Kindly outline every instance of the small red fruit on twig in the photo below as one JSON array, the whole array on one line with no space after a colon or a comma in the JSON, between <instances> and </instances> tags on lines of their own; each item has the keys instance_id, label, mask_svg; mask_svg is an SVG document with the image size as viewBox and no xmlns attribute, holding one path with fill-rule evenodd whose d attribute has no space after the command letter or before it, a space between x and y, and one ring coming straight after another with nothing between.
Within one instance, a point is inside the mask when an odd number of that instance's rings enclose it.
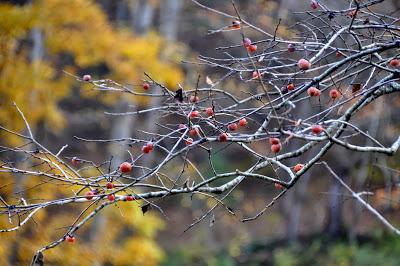
<instances>
[{"instance_id":1,"label":"small red fruit on twig","mask_svg":"<svg viewBox=\"0 0 400 266\"><path fill-rule=\"evenodd\" d=\"M68 243L74 243L75 241L76 240L74 236L67 235L66 238L65 238Z\"/></svg>"},{"instance_id":2,"label":"small red fruit on twig","mask_svg":"<svg viewBox=\"0 0 400 266\"><path fill-rule=\"evenodd\" d=\"M115 199L115 195L113 194L109 194L108 196L107 194L107 199L110 201L114 201Z\"/></svg>"},{"instance_id":3,"label":"small red fruit on twig","mask_svg":"<svg viewBox=\"0 0 400 266\"><path fill-rule=\"evenodd\" d=\"M238 127L236 123L232 123L228 125L228 129L232 131L238 130L237 129Z\"/></svg>"},{"instance_id":4,"label":"small red fruit on twig","mask_svg":"<svg viewBox=\"0 0 400 266\"><path fill-rule=\"evenodd\" d=\"M300 70L306 70L310 69L311 65L311 63L307 60L303 58L298 61L298 66Z\"/></svg>"},{"instance_id":5,"label":"small red fruit on twig","mask_svg":"<svg viewBox=\"0 0 400 266\"><path fill-rule=\"evenodd\" d=\"M189 135L194 136L192 137L197 136L198 136L199 133L197 128L193 128L189 131Z\"/></svg>"},{"instance_id":6,"label":"small red fruit on twig","mask_svg":"<svg viewBox=\"0 0 400 266\"><path fill-rule=\"evenodd\" d=\"M320 96L321 93L320 90L315 87L311 87L307 90L307 94L312 97Z\"/></svg>"},{"instance_id":7,"label":"small red fruit on twig","mask_svg":"<svg viewBox=\"0 0 400 266\"><path fill-rule=\"evenodd\" d=\"M334 99L338 98L340 94L338 90L336 89L331 89L329 93L329 96L333 99Z\"/></svg>"},{"instance_id":8,"label":"small red fruit on twig","mask_svg":"<svg viewBox=\"0 0 400 266\"><path fill-rule=\"evenodd\" d=\"M120 171L123 173L127 173L131 172L132 168L132 164L128 162L125 162L121 164L120 167Z\"/></svg>"},{"instance_id":9,"label":"small red fruit on twig","mask_svg":"<svg viewBox=\"0 0 400 266\"><path fill-rule=\"evenodd\" d=\"M232 21L232 27L236 29L240 29L241 25L241 22L239 20L236 20Z\"/></svg>"},{"instance_id":10,"label":"small red fruit on twig","mask_svg":"<svg viewBox=\"0 0 400 266\"><path fill-rule=\"evenodd\" d=\"M199 116L199 112L196 110L192 110L194 111L191 111L189 115L190 115L191 118L197 118Z\"/></svg>"},{"instance_id":11,"label":"small red fruit on twig","mask_svg":"<svg viewBox=\"0 0 400 266\"><path fill-rule=\"evenodd\" d=\"M287 90L290 91L294 90L295 88L294 84L293 83L289 83L287 86Z\"/></svg>"},{"instance_id":12,"label":"small red fruit on twig","mask_svg":"<svg viewBox=\"0 0 400 266\"><path fill-rule=\"evenodd\" d=\"M246 118L243 118L239 120L239 126L243 127L247 125L247 121Z\"/></svg>"},{"instance_id":13,"label":"small red fruit on twig","mask_svg":"<svg viewBox=\"0 0 400 266\"><path fill-rule=\"evenodd\" d=\"M390 66L395 67L399 66L399 60L397 59L392 59L390 62Z\"/></svg>"},{"instance_id":14,"label":"small red fruit on twig","mask_svg":"<svg viewBox=\"0 0 400 266\"><path fill-rule=\"evenodd\" d=\"M270 138L269 141L270 144L273 145L280 144L280 140L277 138Z\"/></svg>"},{"instance_id":15,"label":"small red fruit on twig","mask_svg":"<svg viewBox=\"0 0 400 266\"><path fill-rule=\"evenodd\" d=\"M148 142L147 144L142 147L142 152L148 154L146 153L150 153L153 149L153 147L154 147L152 142Z\"/></svg>"},{"instance_id":16,"label":"small red fruit on twig","mask_svg":"<svg viewBox=\"0 0 400 266\"><path fill-rule=\"evenodd\" d=\"M226 142L228 139L228 135L226 133L222 133L218 136L218 140L221 142Z\"/></svg>"},{"instance_id":17,"label":"small red fruit on twig","mask_svg":"<svg viewBox=\"0 0 400 266\"><path fill-rule=\"evenodd\" d=\"M110 189L114 188L114 184L110 182L109 181L106 185L107 190L108 189Z\"/></svg>"},{"instance_id":18,"label":"small red fruit on twig","mask_svg":"<svg viewBox=\"0 0 400 266\"><path fill-rule=\"evenodd\" d=\"M186 145L192 145L193 143L193 139L191 138L187 138L185 141Z\"/></svg>"},{"instance_id":19,"label":"small red fruit on twig","mask_svg":"<svg viewBox=\"0 0 400 266\"><path fill-rule=\"evenodd\" d=\"M279 183L275 183L274 186L275 184L275 188L279 189L283 189L284 188L283 185L282 185Z\"/></svg>"},{"instance_id":20,"label":"small red fruit on twig","mask_svg":"<svg viewBox=\"0 0 400 266\"><path fill-rule=\"evenodd\" d=\"M303 164L296 164L294 167L294 172L296 172L296 173L302 170L304 166Z\"/></svg>"},{"instance_id":21,"label":"small red fruit on twig","mask_svg":"<svg viewBox=\"0 0 400 266\"><path fill-rule=\"evenodd\" d=\"M74 166L78 165L80 160L76 157L73 157L71 160L71 161Z\"/></svg>"},{"instance_id":22,"label":"small red fruit on twig","mask_svg":"<svg viewBox=\"0 0 400 266\"><path fill-rule=\"evenodd\" d=\"M86 75L83 76L83 81L84 81L88 82L92 80L92 79L91 75L86 74Z\"/></svg>"},{"instance_id":23,"label":"small red fruit on twig","mask_svg":"<svg viewBox=\"0 0 400 266\"><path fill-rule=\"evenodd\" d=\"M323 130L322 126L318 125L313 125L311 128L312 133L316 135L320 134Z\"/></svg>"},{"instance_id":24,"label":"small red fruit on twig","mask_svg":"<svg viewBox=\"0 0 400 266\"><path fill-rule=\"evenodd\" d=\"M212 107L207 107L205 111L208 117L209 115L209 117L212 116L213 116L214 112Z\"/></svg>"},{"instance_id":25,"label":"small red fruit on twig","mask_svg":"<svg viewBox=\"0 0 400 266\"><path fill-rule=\"evenodd\" d=\"M293 44L288 44L287 50L289 51L287 52L294 52L295 50L295 45Z\"/></svg>"},{"instance_id":26,"label":"small red fruit on twig","mask_svg":"<svg viewBox=\"0 0 400 266\"><path fill-rule=\"evenodd\" d=\"M94 196L95 195L93 191L87 191L85 195L87 200L92 200Z\"/></svg>"},{"instance_id":27,"label":"small red fruit on twig","mask_svg":"<svg viewBox=\"0 0 400 266\"><path fill-rule=\"evenodd\" d=\"M178 129L182 130L187 128L187 126L183 124L179 124L178 127Z\"/></svg>"},{"instance_id":28,"label":"small red fruit on twig","mask_svg":"<svg viewBox=\"0 0 400 266\"><path fill-rule=\"evenodd\" d=\"M243 42L244 47L248 48L252 43L252 42L249 38L245 38L244 37Z\"/></svg>"},{"instance_id":29,"label":"small red fruit on twig","mask_svg":"<svg viewBox=\"0 0 400 266\"><path fill-rule=\"evenodd\" d=\"M310 3L311 8L313 9L317 9L319 6L318 2L314 0L312 0Z\"/></svg>"},{"instance_id":30,"label":"small red fruit on twig","mask_svg":"<svg viewBox=\"0 0 400 266\"><path fill-rule=\"evenodd\" d=\"M148 90L150 88L150 84L146 82L145 83L144 82L142 86L144 90Z\"/></svg>"},{"instance_id":31,"label":"small red fruit on twig","mask_svg":"<svg viewBox=\"0 0 400 266\"><path fill-rule=\"evenodd\" d=\"M263 75L258 71L254 71L252 74L253 79L258 79Z\"/></svg>"},{"instance_id":32,"label":"small red fruit on twig","mask_svg":"<svg viewBox=\"0 0 400 266\"><path fill-rule=\"evenodd\" d=\"M127 201L133 201L134 199L135 198L131 195L127 195L125 199Z\"/></svg>"},{"instance_id":33,"label":"small red fruit on twig","mask_svg":"<svg viewBox=\"0 0 400 266\"><path fill-rule=\"evenodd\" d=\"M250 53L253 53L257 51L257 45L251 44L253 45L248 46L247 49Z\"/></svg>"},{"instance_id":34,"label":"small red fruit on twig","mask_svg":"<svg viewBox=\"0 0 400 266\"><path fill-rule=\"evenodd\" d=\"M271 145L271 151L274 153L278 153L281 149L281 144L279 143L277 144L275 144Z\"/></svg>"},{"instance_id":35,"label":"small red fruit on twig","mask_svg":"<svg viewBox=\"0 0 400 266\"><path fill-rule=\"evenodd\" d=\"M347 13L348 16L352 18L356 17L357 13L357 9L354 9L350 11Z\"/></svg>"}]
</instances>

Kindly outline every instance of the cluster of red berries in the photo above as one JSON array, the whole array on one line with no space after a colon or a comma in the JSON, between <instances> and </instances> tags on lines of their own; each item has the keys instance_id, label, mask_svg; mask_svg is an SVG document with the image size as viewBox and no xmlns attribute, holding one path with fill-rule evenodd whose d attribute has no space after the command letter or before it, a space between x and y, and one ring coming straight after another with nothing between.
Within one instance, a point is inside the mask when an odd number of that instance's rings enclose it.
<instances>
[{"instance_id":1,"label":"cluster of red berries","mask_svg":"<svg viewBox=\"0 0 400 266\"><path fill-rule=\"evenodd\" d=\"M243 43L244 47L249 51L247 52L253 53L257 51L257 45L253 44L251 40L249 38L245 38L243 39Z\"/></svg>"},{"instance_id":2,"label":"cluster of red berries","mask_svg":"<svg viewBox=\"0 0 400 266\"><path fill-rule=\"evenodd\" d=\"M154 146L152 142L147 142L142 148L142 152L147 154L151 152L153 150Z\"/></svg>"},{"instance_id":3,"label":"cluster of red berries","mask_svg":"<svg viewBox=\"0 0 400 266\"><path fill-rule=\"evenodd\" d=\"M271 151L274 153L278 153L281 149L281 144L279 139L277 138L271 138L270 137L269 142L271 145Z\"/></svg>"}]
</instances>

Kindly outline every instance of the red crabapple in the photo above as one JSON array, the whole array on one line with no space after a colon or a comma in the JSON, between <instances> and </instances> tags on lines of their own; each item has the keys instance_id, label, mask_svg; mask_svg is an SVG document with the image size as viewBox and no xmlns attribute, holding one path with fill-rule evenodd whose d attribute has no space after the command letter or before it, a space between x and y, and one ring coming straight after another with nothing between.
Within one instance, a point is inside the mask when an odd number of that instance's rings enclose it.
<instances>
[{"instance_id":1,"label":"red crabapple","mask_svg":"<svg viewBox=\"0 0 400 266\"><path fill-rule=\"evenodd\" d=\"M131 172L132 168L132 164L128 162L125 162L121 164L120 167L119 166L121 172L123 173L127 173Z\"/></svg>"},{"instance_id":2,"label":"red crabapple","mask_svg":"<svg viewBox=\"0 0 400 266\"><path fill-rule=\"evenodd\" d=\"M298 66L300 70L306 70L310 69L311 65L311 63L307 60L303 58L298 61Z\"/></svg>"}]
</instances>

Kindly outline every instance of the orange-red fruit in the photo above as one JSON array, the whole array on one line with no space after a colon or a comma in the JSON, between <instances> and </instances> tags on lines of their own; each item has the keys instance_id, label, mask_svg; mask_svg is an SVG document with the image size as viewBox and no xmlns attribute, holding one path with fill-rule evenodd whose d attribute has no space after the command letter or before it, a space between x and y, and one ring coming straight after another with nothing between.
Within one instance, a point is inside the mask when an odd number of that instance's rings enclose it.
<instances>
[{"instance_id":1,"label":"orange-red fruit","mask_svg":"<svg viewBox=\"0 0 400 266\"><path fill-rule=\"evenodd\" d=\"M199 101L199 97L196 95L197 96L193 95L190 97L190 102L195 103Z\"/></svg>"},{"instance_id":2,"label":"orange-red fruit","mask_svg":"<svg viewBox=\"0 0 400 266\"><path fill-rule=\"evenodd\" d=\"M281 149L281 145L278 143L279 144L275 144L271 145L271 151L274 153L278 153Z\"/></svg>"},{"instance_id":3,"label":"orange-red fruit","mask_svg":"<svg viewBox=\"0 0 400 266\"><path fill-rule=\"evenodd\" d=\"M251 44L253 45L248 46L247 49L250 53L253 53L257 51L257 45Z\"/></svg>"},{"instance_id":4,"label":"orange-red fruit","mask_svg":"<svg viewBox=\"0 0 400 266\"><path fill-rule=\"evenodd\" d=\"M393 67L395 67L399 66L399 60L397 59L393 59L390 61L390 65Z\"/></svg>"},{"instance_id":5,"label":"orange-red fruit","mask_svg":"<svg viewBox=\"0 0 400 266\"><path fill-rule=\"evenodd\" d=\"M189 135L193 136L197 136L199 133L197 128L193 128L189 131Z\"/></svg>"},{"instance_id":6,"label":"orange-red fruit","mask_svg":"<svg viewBox=\"0 0 400 266\"><path fill-rule=\"evenodd\" d=\"M135 198L131 195L127 195L125 199L127 201L133 201L134 199Z\"/></svg>"},{"instance_id":7,"label":"orange-red fruit","mask_svg":"<svg viewBox=\"0 0 400 266\"><path fill-rule=\"evenodd\" d=\"M107 190L108 189L110 189L114 188L114 184L110 182L109 181L106 185Z\"/></svg>"},{"instance_id":8,"label":"orange-red fruit","mask_svg":"<svg viewBox=\"0 0 400 266\"><path fill-rule=\"evenodd\" d=\"M233 131L237 130L238 126L236 123L232 123L228 125L228 129L232 131Z\"/></svg>"},{"instance_id":9,"label":"orange-red fruit","mask_svg":"<svg viewBox=\"0 0 400 266\"><path fill-rule=\"evenodd\" d=\"M89 80L90 82L92 78L91 75L86 74L86 75L83 76L83 81L89 82Z\"/></svg>"},{"instance_id":10,"label":"orange-red fruit","mask_svg":"<svg viewBox=\"0 0 400 266\"><path fill-rule=\"evenodd\" d=\"M242 23L238 20L234 20L233 22L232 20L232 27L236 29L239 29L241 24Z\"/></svg>"},{"instance_id":11,"label":"orange-red fruit","mask_svg":"<svg viewBox=\"0 0 400 266\"><path fill-rule=\"evenodd\" d=\"M317 9L319 6L318 2L317 2L313 0L310 2L311 9L312 8L313 9Z\"/></svg>"},{"instance_id":12,"label":"orange-red fruit","mask_svg":"<svg viewBox=\"0 0 400 266\"><path fill-rule=\"evenodd\" d=\"M92 191L88 191L88 193L87 191L85 195L87 200L89 200L93 199L94 195L94 192Z\"/></svg>"},{"instance_id":13,"label":"orange-red fruit","mask_svg":"<svg viewBox=\"0 0 400 266\"><path fill-rule=\"evenodd\" d=\"M287 86L287 90L290 91L294 90L295 87L293 83L289 83Z\"/></svg>"},{"instance_id":14,"label":"orange-red fruit","mask_svg":"<svg viewBox=\"0 0 400 266\"><path fill-rule=\"evenodd\" d=\"M289 51L287 52L294 52L295 50L295 45L293 44L288 44L287 50Z\"/></svg>"},{"instance_id":15,"label":"orange-red fruit","mask_svg":"<svg viewBox=\"0 0 400 266\"><path fill-rule=\"evenodd\" d=\"M79 164L79 159L77 157L73 157L71 160L72 164L76 166L77 165Z\"/></svg>"},{"instance_id":16,"label":"orange-red fruit","mask_svg":"<svg viewBox=\"0 0 400 266\"><path fill-rule=\"evenodd\" d=\"M186 125L182 124L179 124L178 127L178 129L183 130L181 129L186 129Z\"/></svg>"},{"instance_id":17,"label":"orange-red fruit","mask_svg":"<svg viewBox=\"0 0 400 266\"><path fill-rule=\"evenodd\" d=\"M284 188L283 185L282 185L278 183L273 184L275 185L275 188L279 189L283 189Z\"/></svg>"},{"instance_id":18,"label":"orange-red fruit","mask_svg":"<svg viewBox=\"0 0 400 266\"><path fill-rule=\"evenodd\" d=\"M110 201L114 201L115 199L115 195L113 194L109 194L108 196L107 194L107 199Z\"/></svg>"},{"instance_id":19,"label":"orange-red fruit","mask_svg":"<svg viewBox=\"0 0 400 266\"><path fill-rule=\"evenodd\" d=\"M196 110L190 112L190 117L193 118L197 118L199 116L199 112Z\"/></svg>"},{"instance_id":20,"label":"orange-red fruit","mask_svg":"<svg viewBox=\"0 0 400 266\"><path fill-rule=\"evenodd\" d=\"M313 125L311 129L312 133L316 135L320 134L323 130L322 126L318 125Z\"/></svg>"},{"instance_id":21,"label":"orange-red fruit","mask_svg":"<svg viewBox=\"0 0 400 266\"><path fill-rule=\"evenodd\" d=\"M247 121L246 118L243 118L239 120L239 126L243 126L242 127L247 125Z\"/></svg>"},{"instance_id":22,"label":"orange-red fruit","mask_svg":"<svg viewBox=\"0 0 400 266\"><path fill-rule=\"evenodd\" d=\"M185 141L186 145L190 145L193 144L193 139L191 138L187 138Z\"/></svg>"},{"instance_id":23,"label":"orange-red fruit","mask_svg":"<svg viewBox=\"0 0 400 266\"><path fill-rule=\"evenodd\" d=\"M143 87L144 90L148 90L150 88L150 84L148 83L143 83L142 87Z\"/></svg>"},{"instance_id":24,"label":"orange-red fruit","mask_svg":"<svg viewBox=\"0 0 400 266\"><path fill-rule=\"evenodd\" d=\"M224 142L228 140L228 135L226 133L222 133L218 136L218 140L221 142Z\"/></svg>"},{"instance_id":25,"label":"orange-red fruit","mask_svg":"<svg viewBox=\"0 0 400 266\"><path fill-rule=\"evenodd\" d=\"M207 115L207 116L211 116L215 113L214 112L212 107L207 107L205 111Z\"/></svg>"},{"instance_id":26,"label":"orange-red fruit","mask_svg":"<svg viewBox=\"0 0 400 266\"><path fill-rule=\"evenodd\" d=\"M253 79L257 79L261 77L261 73L258 71L254 71L252 74Z\"/></svg>"},{"instance_id":27,"label":"orange-red fruit","mask_svg":"<svg viewBox=\"0 0 400 266\"><path fill-rule=\"evenodd\" d=\"M75 241L76 240L74 236L67 235L66 237L66 241L70 243L74 243Z\"/></svg>"},{"instance_id":28,"label":"orange-red fruit","mask_svg":"<svg viewBox=\"0 0 400 266\"><path fill-rule=\"evenodd\" d=\"M147 144L142 147L142 152L145 153L150 153L153 149L153 144L152 142L148 142Z\"/></svg>"},{"instance_id":29,"label":"orange-red fruit","mask_svg":"<svg viewBox=\"0 0 400 266\"><path fill-rule=\"evenodd\" d=\"M307 60L303 58L298 61L298 66L300 70L306 70L310 69L311 65L311 63Z\"/></svg>"},{"instance_id":30,"label":"orange-red fruit","mask_svg":"<svg viewBox=\"0 0 400 266\"><path fill-rule=\"evenodd\" d=\"M248 48L252 43L250 39L249 38L245 38L244 37L243 42L244 47Z\"/></svg>"},{"instance_id":31,"label":"orange-red fruit","mask_svg":"<svg viewBox=\"0 0 400 266\"><path fill-rule=\"evenodd\" d=\"M270 144L273 145L280 144L280 140L277 138L270 138L269 141Z\"/></svg>"},{"instance_id":32,"label":"orange-red fruit","mask_svg":"<svg viewBox=\"0 0 400 266\"><path fill-rule=\"evenodd\" d=\"M307 92L309 96L315 96L313 97L320 96L321 93L320 90L314 87L310 87L307 91Z\"/></svg>"},{"instance_id":33,"label":"orange-red fruit","mask_svg":"<svg viewBox=\"0 0 400 266\"><path fill-rule=\"evenodd\" d=\"M296 172L296 173L303 169L304 165L302 164L296 164L294 167L294 172Z\"/></svg>"},{"instance_id":34,"label":"orange-red fruit","mask_svg":"<svg viewBox=\"0 0 400 266\"><path fill-rule=\"evenodd\" d=\"M339 91L336 89L331 89L329 93L329 96L333 99L337 99L335 98L339 97Z\"/></svg>"},{"instance_id":35,"label":"orange-red fruit","mask_svg":"<svg viewBox=\"0 0 400 266\"><path fill-rule=\"evenodd\" d=\"M120 171L123 173L127 173L131 172L132 168L132 164L128 162L125 162L121 164L120 167Z\"/></svg>"}]
</instances>

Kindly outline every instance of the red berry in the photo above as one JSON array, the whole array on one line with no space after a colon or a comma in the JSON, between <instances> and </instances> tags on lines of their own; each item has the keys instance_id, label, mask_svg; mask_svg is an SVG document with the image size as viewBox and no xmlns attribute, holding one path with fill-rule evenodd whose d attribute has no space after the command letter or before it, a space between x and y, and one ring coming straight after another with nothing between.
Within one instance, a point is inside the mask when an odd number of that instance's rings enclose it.
<instances>
[{"instance_id":1,"label":"red berry","mask_svg":"<svg viewBox=\"0 0 400 266\"><path fill-rule=\"evenodd\" d=\"M196 110L193 111L189 113L191 114L189 114L191 118L197 118L199 116L199 112Z\"/></svg>"},{"instance_id":2,"label":"red berry","mask_svg":"<svg viewBox=\"0 0 400 266\"><path fill-rule=\"evenodd\" d=\"M186 145L192 145L193 143L193 139L191 138L187 138L185 141Z\"/></svg>"},{"instance_id":3,"label":"red berry","mask_svg":"<svg viewBox=\"0 0 400 266\"><path fill-rule=\"evenodd\" d=\"M70 243L74 243L75 241L76 240L74 236L67 235L66 237L66 241Z\"/></svg>"},{"instance_id":4,"label":"red berry","mask_svg":"<svg viewBox=\"0 0 400 266\"><path fill-rule=\"evenodd\" d=\"M108 189L110 189L114 188L114 184L110 182L109 181L106 185L107 190Z\"/></svg>"},{"instance_id":5,"label":"red berry","mask_svg":"<svg viewBox=\"0 0 400 266\"><path fill-rule=\"evenodd\" d=\"M329 93L329 94L332 99L337 99L335 98L339 97L340 93L339 92L337 89L331 89Z\"/></svg>"},{"instance_id":6,"label":"red berry","mask_svg":"<svg viewBox=\"0 0 400 266\"><path fill-rule=\"evenodd\" d=\"M142 86L144 90L148 90L150 88L150 84L145 82L145 84L144 82Z\"/></svg>"},{"instance_id":7,"label":"red berry","mask_svg":"<svg viewBox=\"0 0 400 266\"><path fill-rule=\"evenodd\" d=\"M113 194L109 194L108 196L107 194L107 199L110 201L114 201L115 199L115 195Z\"/></svg>"},{"instance_id":8,"label":"red berry","mask_svg":"<svg viewBox=\"0 0 400 266\"><path fill-rule=\"evenodd\" d=\"M270 138L269 141L270 144L273 145L280 144L280 140L277 138Z\"/></svg>"},{"instance_id":9,"label":"red berry","mask_svg":"<svg viewBox=\"0 0 400 266\"><path fill-rule=\"evenodd\" d=\"M233 22L232 20L232 27L236 29L239 29L241 24L242 23L238 20L234 20Z\"/></svg>"},{"instance_id":10,"label":"red berry","mask_svg":"<svg viewBox=\"0 0 400 266\"><path fill-rule=\"evenodd\" d=\"M186 129L186 125L182 124L179 124L178 127L178 129L183 130L181 129Z\"/></svg>"},{"instance_id":11,"label":"red berry","mask_svg":"<svg viewBox=\"0 0 400 266\"><path fill-rule=\"evenodd\" d=\"M296 164L294 168L294 172L296 172L296 173L303 169L304 165L302 164Z\"/></svg>"},{"instance_id":12,"label":"red berry","mask_svg":"<svg viewBox=\"0 0 400 266\"><path fill-rule=\"evenodd\" d=\"M153 149L153 144L152 142L148 142L147 144L142 147L142 152L148 154L146 153L150 153Z\"/></svg>"},{"instance_id":13,"label":"red berry","mask_svg":"<svg viewBox=\"0 0 400 266\"><path fill-rule=\"evenodd\" d=\"M295 50L295 45L293 44L288 44L287 50L289 51L287 52L294 52Z\"/></svg>"},{"instance_id":14,"label":"red berry","mask_svg":"<svg viewBox=\"0 0 400 266\"><path fill-rule=\"evenodd\" d=\"M199 97L196 95L197 96L193 95L190 97L190 102L195 103L199 101Z\"/></svg>"},{"instance_id":15,"label":"red berry","mask_svg":"<svg viewBox=\"0 0 400 266\"><path fill-rule=\"evenodd\" d=\"M298 66L300 70L306 70L310 69L311 65L311 63L307 60L302 58L302 60L301 58L298 62Z\"/></svg>"},{"instance_id":16,"label":"red berry","mask_svg":"<svg viewBox=\"0 0 400 266\"><path fill-rule=\"evenodd\" d=\"M357 13L357 9L354 9L350 11L347 13L348 16L352 18L356 17Z\"/></svg>"},{"instance_id":17,"label":"red berry","mask_svg":"<svg viewBox=\"0 0 400 266\"><path fill-rule=\"evenodd\" d=\"M257 45L251 44L253 45L248 46L247 49L250 53L253 53L257 51Z\"/></svg>"},{"instance_id":18,"label":"red berry","mask_svg":"<svg viewBox=\"0 0 400 266\"><path fill-rule=\"evenodd\" d=\"M120 171L123 173L127 173L131 172L132 168L132 164L128 162L125 162L121 164L120 167Z\"/></svg>"},{"instance_id":19,"label":"red berry","mask_svg":"<svg viewBox=\"0 0 400 266\"><path fill-rule=\"evenodd\" d=\"M214 112L212 107L208 107L207 109L206 107L205 113L206 111L207 116L213 116Z\"/></svg>"},{"instance_id":20,"label":"red berry","mask_svg":"<svg viewBox=\"0 0 400 266\"><path fill-rule=\"evenodd\" d=\"M232 123L228 125L228 129L232 131L238 130L237 129L238 127L236 123Z\"/></svg>"},{"instance_id":21,"label":"red berry","mask_svg":"<svg viewBox=\"0 0 400 266\"><path fill-rule=\"evenodd\" d=\"M313 0L310 2L311 9L312 8L313 9L317 9L319 6L318 2L317 2Z\"/></svg>"},{"instance_id":22,"label":"red berry","mask_svg":"<svg viewBox=\"0 0 400 266\"><path fill-rule=\"evenodd\" d=\"M337 51L336 54L335 54L337 58L340 58L342 55L343 54L339 51Z\"/></svg>"},{"instance_id":23,"label":"red berry","mask_svg":"<svg viewBox=\"0 0 400 266\"><path fill-rule=\"evenodd\" d=\"M93 191L88 191L88 193L87 191L85 195L87 200L89 200L93 199L94 195L95 195Z\"/></svg>"},{"instance_id":24,"label":"red berry","mask_svg":"<svg viewBox=\"0 0 400 266\"><path fill-rule=\"evenodd\" d=\"M80 160L76 157L73 157L71 160L72 164L76 166L77 165L78 165Z\"/></svg>"},{"instance_id":25,"label":"red berry","mask_svg":"<svg viewBox=\"0 0 400 266\"><path fill-rule=\"evenodd\" d=\"M274 184L277 189L283 189L284 188L280 183L276 183Z\"/></svg>"},{"instance_id":26,"label":"red berry","mask_svg":"<svg viewBox=\"0 0 400 266\"><path fill-rule=\"evenodd\" d=\"M263 75L258 71L254 71L252 74L253 79L258 79Z\"/></svg>"},{"instance_id":27,"label":"red berry","mask_svg":"<svg viewBox=\"0 0 400 266\"><path fill-rule=\"evenodd\" d=\"M221 142L226 142L228 139L228 135L226 133L222 133L218 136L218 140Z\"/></svg>"},{"instance_id":28,"label":"red berry","mask_svg":"<svg viewBox=\"0 0 400 266\"><path fill-rule=\"evenodd\" d=\"M271 151L274 153L278 153L281 149L281 144L279 143L277 144L275 144L271 145Z\"/></svg>"},{"instance_id":29,"label":"red berry","mask_svg":"<svg viewBox=\"0 0 400 266\"><path fill-rule=\"evenodd\" d=\"M323 130L322 126L318 125L313 125L311 128L312 133L316 135L320 134Z\"/></svg>"},{"instance_id":30,"label":"red berry","mask_svg":"<svg viewBox=\"0 0 400 266\"><path fill-rule=\"evenodd\" d=\"M133 201L134 199L135 198L131 195L127 195L125 199L127 201Z\"/></svg>"},{"instance_id":31,"label":"red berry","mask_svg":"<svg viewBox=\"0 0 400 266\"><path fill-rule=\"evenodd\" d=\"M243 118L239 120L239 126L243 126L242 127L247 125L247 121L246 118Z\"/></svg>"},{"instance_id":32,"label":"red berry","mask_svg":"<svg viewBox=\"0 0 400 266\"><path fill-rule=\"evenodd\" d=\"M91 75L86 74L86 75L83 76L83 81L84 81L88 82L92 80L92 79Z\"/></svg>"},{"instance_id":33,"label":"red berry","mask_svg":"<svg viewBox=\"0 0 400 266\"><path fill-rule=\"evenodd\" d=\"M310 87L307 91L308 95L311 96L320 96L321 93L320 90L314 87Z\"/></svg>"},{"instance_id":34,"label":"red berry","mask_svg":"<svg viewBox=\"0 0 400 266\"><path fill-rule=\"evenodd\" d=\"M294 90L295 87L293 83L289 83L287 86L287 90L290 91Z\"/></svg>"},{"instance_id":35,"label":"red berry","mask_svg":"<svg viewBox=\"0 0 400 266\"><path fill-rule=\"evenodd\" d=\"M399 60L397 59L393 59L390 61L390 65L393 67L395 67L399 66Z\"/></svg>"},{"instance_id":36,"label":"red berry","mask_svg":"<svg viewBox=\"0 0 400 266\"><path fill-rule=\"evenodd\" d=\"M189 135L193 136L197 136L199 133L197 128L193 128L189 131Z\"/></svg>"},{"instance_id":37,"label":"red berry","mask_svg":"<svg viewBox=\"0 0 400 266\"><path fill-rule=\"evenodd\" d=\"M244 47L248 48L252 43L250 39L249 38L245 38L244 37L243 42Z\"/></svg>"}]
</instances>

